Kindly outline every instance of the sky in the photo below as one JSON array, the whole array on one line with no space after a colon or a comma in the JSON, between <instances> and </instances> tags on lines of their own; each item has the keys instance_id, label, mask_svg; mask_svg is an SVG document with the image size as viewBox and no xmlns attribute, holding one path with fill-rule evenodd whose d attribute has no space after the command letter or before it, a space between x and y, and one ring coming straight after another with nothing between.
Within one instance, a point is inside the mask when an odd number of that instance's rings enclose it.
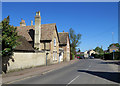
<instances>
[{"instance_id":1,"label":"sky","mask_svg":"<svg viewBox=\"0 0 120 86\"><path fill-rule=\"evenodd\" d=\"M101 47L102 45L102 47L105 51L112 42L117 43L118 41L118 2L3 2L2 5L2 19L6 18L9 14L10 18L10 25L17 26L21 25L20 24L21 18L25 20L26 24L26 25L30 25L31 20L33 20L34 23L32 24L35 24L35 12L40 11L41 15L41 23L44 24L52 23L56 23L58 32L63 32L61 31L68 32L70 28L74 29L74 30L77 35L78 33L82 34L81 40L81 44L77 47L81 49L81 51L85 51L91 49L93 49L98 46ZM113 36L113 41L112 38L112 32L114 33Z\"/></svg>"}]
</instances>

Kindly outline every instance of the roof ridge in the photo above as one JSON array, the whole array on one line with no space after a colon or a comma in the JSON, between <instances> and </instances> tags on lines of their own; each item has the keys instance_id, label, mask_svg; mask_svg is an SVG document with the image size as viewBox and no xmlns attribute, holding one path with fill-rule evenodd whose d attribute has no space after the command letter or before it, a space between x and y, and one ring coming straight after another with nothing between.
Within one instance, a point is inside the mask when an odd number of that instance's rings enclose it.
<instances>
[{"instance_id":1,"label":"roof ridge","mask_svg":"<svg viewBox=\"0 0 120 86\"><path fill-rule=\"evenodd\" d=\"M50 23L46 24L40 24L43 25L54 24L56 25L56 23Z\"/></svg>"},{"instance_id":2,"label":"roof ridge","mask_svg":"<svg viewBox=\"0 0 120 86\"><path fill-rule=\"evenodd\" d=\"M26 26L15 26L18 27L25 27L36 26L34 25L30 25ZM56 26L56 23L49 23L47 24L40 24L43 25L49 25L52 24L50 25L55 24Z\"/></svg>"},{"instance_id":3,"label":"roof ridge","mask_svg":"<svg viewBox=\"0 0 120 86\"><path fill-rule=\"evenodd\" d=\"M60 33L70 33L68 32L57 32Z\"/></svg>"}]
</instances>

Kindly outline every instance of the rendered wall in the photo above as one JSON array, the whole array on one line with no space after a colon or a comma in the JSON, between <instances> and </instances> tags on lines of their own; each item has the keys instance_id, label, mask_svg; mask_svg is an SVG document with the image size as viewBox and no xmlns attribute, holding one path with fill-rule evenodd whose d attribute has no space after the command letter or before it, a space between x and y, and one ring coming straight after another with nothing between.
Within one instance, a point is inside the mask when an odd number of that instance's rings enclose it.
<instances>
[{"instance_id":1,"label":"rendered wall","mask_svg":"<svg viewBox=\"0 0 120 86\"><path fill-rule=\"evenodd\" d=\"M14 57L13 55L14 61L13 63L10 59L10 62L9 60L10 66L8 66L8 71L18 69L20 69L32 67L44 65L46 64L46 54L44 53L35 53L21 52L14 52Z\"/></svg>"}]
</instances>

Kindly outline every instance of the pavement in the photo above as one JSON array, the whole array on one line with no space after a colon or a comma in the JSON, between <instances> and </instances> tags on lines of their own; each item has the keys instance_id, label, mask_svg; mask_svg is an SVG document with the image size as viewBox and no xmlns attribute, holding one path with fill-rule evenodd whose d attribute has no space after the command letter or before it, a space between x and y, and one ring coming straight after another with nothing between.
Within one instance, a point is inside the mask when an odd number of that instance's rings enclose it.
<instances>
[{"instance_id":1,"label":"pavement","mask_svg":"<svg viewBox=\"0 0 120 86\"><path fill-rule=\"evenodd\" d=\"M2 85L2 74L0 74L0 86Z\"/></svg>"},{"instance_id":2,"label":"pavement","mask_svg":"<svg viewBox=\"0 0 120 86\"><path fill-rule=\"evenodd\" d=\"M46 73L51 72L51 71L59 69L66 66L77 62L78 60L79 59L76 59L72 60L68 62L63 62L52 65L37 67L31 68L18 71L10 72L6 74L3 74L2 77L2 83L4 84L11 83L21 80L28 78L30 78L38 75L42 75Z\"/></svg>"},{"instance_id":3,"label":"pavement","mask_svg":"<svg viewBox=\"0 0 120 86\"><path fill-rule=\"evenodd\" d=\"M43 84L53 84L57 86L59 84L61 84L65 86L70 86L76 84L78 84L78 86L81 84L87 86L85 85L93 84L90 86L97 86L98 84L106 86L119 86L120 80L120 72L118 70L118 65L108 63L110 62L108 60L108 62L103 60L97 59L83 59L77 60L76 58L76 60L66 63L61 64L59 65L64 65L60 67L56 66L57 68L56 70L48 71L50 72L38 73L40 72L39 68L37 71L37 69L33 72L37 72L36 75L24 78L7 83L8 84L12 84L11 86L14 84L21 84L23 86L27 86L27 83L30 86L32 84L34 86L36 86L37 83L39 86L43 86ZM65 64L66 64L68 65L65 66Z\"/></svg>"}]
</instances>

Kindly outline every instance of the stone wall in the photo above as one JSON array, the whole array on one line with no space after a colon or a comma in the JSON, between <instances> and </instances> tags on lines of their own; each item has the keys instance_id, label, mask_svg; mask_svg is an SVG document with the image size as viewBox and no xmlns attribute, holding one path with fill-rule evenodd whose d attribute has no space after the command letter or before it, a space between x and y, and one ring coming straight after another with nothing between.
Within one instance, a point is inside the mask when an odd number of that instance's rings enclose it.
<instances>
[{"instance_id":1,"label":"stone wall","mask_svg":"<svg viewBox=\"0 0 120 86\"><path fill-rule=\"evenodd\" d=\"M8 71L12 70L21 69L32 67L44 65L46 64L46 54L41 52L36 53L32 52L14 52L14 57L13 55L14 61L13 63L12 60L9 61L10 65L8 67Z\"/></svg>"}]
</instances>

